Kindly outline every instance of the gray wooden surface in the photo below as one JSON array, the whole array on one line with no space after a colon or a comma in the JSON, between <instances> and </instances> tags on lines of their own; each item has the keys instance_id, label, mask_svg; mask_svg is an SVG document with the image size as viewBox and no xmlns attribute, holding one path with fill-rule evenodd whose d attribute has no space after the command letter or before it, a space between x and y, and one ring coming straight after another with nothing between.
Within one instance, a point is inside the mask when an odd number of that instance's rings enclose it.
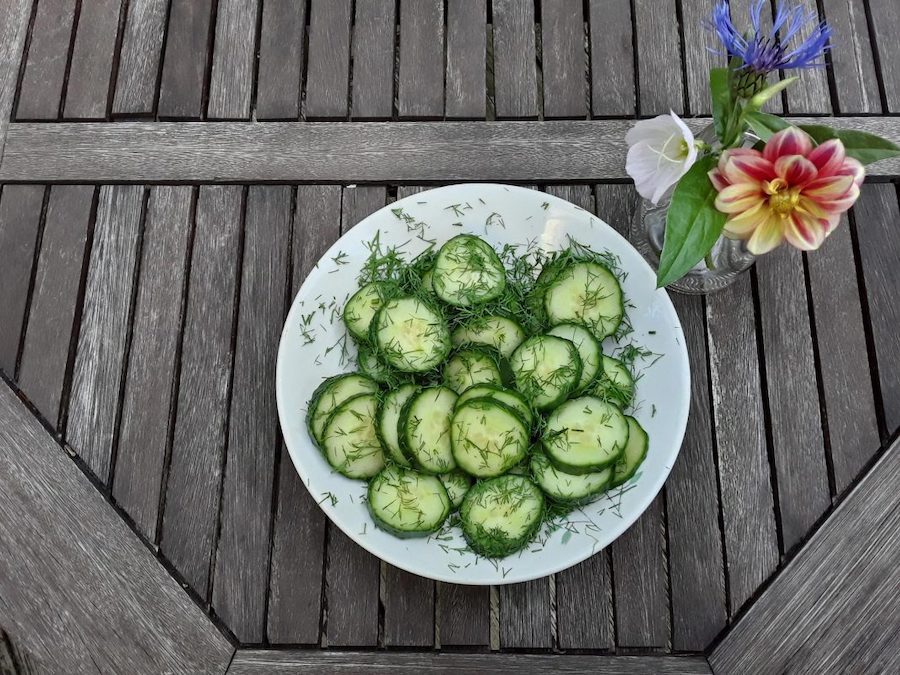
<instances>
[{"instance_id":1,"label":"gray wooden surface","mask_svg":"<svg viewBox=\"0 0 900 675\"><path fill-rule=\"evenodd\" d=\"M27 38L28 18L31 11L32 0L10 0L4 4L4 12L0 20L0 159L2 159L7 126L12 116L20 66L23 59L23 48Z\"/></svg>"},{"instance_id":2,"label":"gray wooden surface","mask_svg":"<svg viewBox=\"0 0 900 675\"><path fill-rule=\"evenodd\" d=\"M127 16L122 39L112 111L114 115L136 116L154 114L166 26L166 21L169 7L167 0L131 0L128 5Z\"/></svg>"},{"instance_id":3,"label":"gray wooden surface","mask_svg":"<svg viewBox=\"0 0 900 675\"><path fill-rule=\"evenodd\" d=\"M118 42L118 33L120 25L120 16L124 8L124 0L81 0L66 86L66 94L63 115L70 119L105 119L107 115L107 103L110 90L114 56Z\"/></svg>"}]
</instances>

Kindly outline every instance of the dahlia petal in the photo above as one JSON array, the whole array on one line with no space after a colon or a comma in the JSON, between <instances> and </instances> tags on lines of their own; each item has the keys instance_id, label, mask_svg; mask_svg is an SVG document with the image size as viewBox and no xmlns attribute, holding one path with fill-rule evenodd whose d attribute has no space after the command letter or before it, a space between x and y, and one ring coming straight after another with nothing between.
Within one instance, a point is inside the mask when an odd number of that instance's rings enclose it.
<instances>
[{"instance_id":1,"label":"dahlia petal","mask_svg":"<svg viewBox=\"0 0 900 675\"><path fill-rule=\"evenodd\" d=\"M864 167L861 162L853 158L845 158L841 167L835 171L835 175L849 175L853 177L857 186L860 186L864 180L866 172Z\"/></svg>"},{"instance_id":2,"label":"dahlia petal","mask_svg":"<svg viewBox=\"0 0 900 675\"><path fill-rule=\"evenodd\" d=\"M826 200L820 199L816 200L820 207L832 214L838 213L842 213L850 208L858 198L860 193L859 187L854 182L848 191L836 199L830 199Z\"/></svg>"},{"instance_id":3,"label":"dahlia petal","mask_svg":"<svg viewBox=\"0 0 900 675\"><path fill-rule=\"evenodd\" d=\"M815 201L820 202L839 198L849 191L855 184L854 177L846 175L833 176L816 178L805 185L802 191L802 195Z\"/></svg>"},{"instance_id":4,"label":"dahlia petal","mask_svg":"<svg viewBox=\"0 0 900 675\"><path fill-rule=\"evenodd\" d=\"M807 155L807 159L813 163L821 176L826 176L835 174L845 160L845 149L843 143L837 139L831 139L824 142L815 148Z\"/></svg>"},{"instance_id":5,"label":"dahlia petal","mask_svg":"<svg viewBox=\"0 0 900 675\"><path fill-rule=\"evenodd\" d=\"M747 247L749 251L755 255L762 255L772 250L781 244L783 240L783 233L781 227L781 218L774 214L770 214L768 218L757 227L747 242Z\"/></svg>"},{"instance_id":6,"label":"dahlia petal","mask_svg":"<svg viewBox=\"0 0 900 675\"><path fill-rule=\"evenodd\" d=\"M803 185L815 178L818 172L816 166L808 159L800 155L783 155L776 160L774 166L775 172L791 186L798 186Z\"/></svg>"},{"instance_id":7,"label":"dahlia petal","mask_svg":"<svg viewBox=\"0 0 900 675\"><path fill-rule=\"evenodd\" d=\"M727 164L728 160L734 157L739 157L743 156L748 157L762 157L762 153L752 148L732 148L724 151L720 156L718 167L720 171L724 171Z\"/></svg>"},{"instance_id":8,"label":"dahlia petal","mask_svg":"<svg viewBox=\"0 0 900 675\"><path fill-rule=\"evenodd\" d=\"M773 163L763 158L747 155L730 156L725 166L723 173L728 180L732 183L753 182L757 183L770 180L776 176Z\"/></svg>"},{"instance_id":9,"label":"dahlia petal","mask_svg":"<svg viewBox=\"0 0 900 675\"><path fill-rule=\"evenodd\" d=\"M825 239L827 222L796 210L789 217L784 219L784 235L787 242L799 249L808 251L817 249Z\"/></svg>"},{"instance_id":10,"label":"dahlia petal","mask_svg":"<svg viewBox=\"0 0 900 675\"><path fill-rule=\"evenodd\" d=\"M769 210L763 201L759 204L746 210L742 213L733 215L727 220L722 230L736 238L746 239L752 234L754 230L768 218L770 214Z\"/></svg>"},{"instance_id":11,"label":"dahlia petal","mask_svg":"<svg viewBox=\"0 0 900 675\"><path fill-rule=\"evenodd\" d=\"M720 212L730 214L737 214L763 202L764 197L758 185L751 183L740 183L727 186L719 192L715 202L715 206Z\"/></svg>"},{"instance_id":12,"label":"dahlia petal","mask_svg":"<svg viewBox=\"0 0 900 675\"><path fill-rule=\"evenodd\" d=\"M825 225L825 237L829 236L840 223L842 219L842 214L830 214L824 219Z\"/></svg>"},{"instance_id":13,"label":"dahlia petal","mask_svg":"<svg viewBox=\"0 0 900 675\"><path fill-rule=\"evenodd\" d=\"M795 208L796 209L820 219L829 217L831 214L828 210L822 207L820 203L810 198L805 196L801 193L799 200Z\"/></svg>"},{"instance_id":14,"label":"dahlia petal","mask_svg":"<svg viewBox=\"0 0 900 675\"><path fill-rule=\"evenodd\" d=\"M721 191L730 184L717 167L708 172L709 179L716 190Z\"/></svg>"},{"instance_id":15,"label":"dahlia petal","mask_svg":"<svg viewBox=\"0 0 900 675\"><path fill-rule=\"evenodd\" d=\"M773 162L779 157L785 155L801 155L806 156L813 148L811 137L799 128L791 126L784 129L774 134L765 145L763 152L763 156L768 160Z\"/></svg>"}]
</instances>

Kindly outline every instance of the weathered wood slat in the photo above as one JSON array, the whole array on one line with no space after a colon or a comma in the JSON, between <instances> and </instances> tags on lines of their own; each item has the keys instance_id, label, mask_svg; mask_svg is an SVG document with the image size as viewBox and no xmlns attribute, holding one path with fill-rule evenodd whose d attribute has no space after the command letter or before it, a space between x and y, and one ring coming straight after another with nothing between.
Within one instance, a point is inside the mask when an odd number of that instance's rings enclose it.
<instances>
[{"instance_id":1,"label":"weathered wood slat","mask_svg":"<svg viewBox=\"0 0 900 675\"><path fill-rule=\"evenodd\" d=\"M276 510L274 520L267 635L271 643L317 643L319 639L325 544L326 518L302 482L282 442ZM294 219L292 252L293 256L292 298L319 258L340 235L341 190L340 186L298 186Z\"/></svg>"},{"instance_id":2,"label":"weathered wood slat","mask_svg":"<svg viewBox=\"0 0 900 675\"><path fill-rule=\"evenodd\" d=\"M130 516L138 529L148 541L155 542L157 537L161 491L170 432L180 334L191 222L192 187L153 187L149 196L131 341L122 408L119 440L112 489L113 498Z\"/></svg>"},{"instance_id":3,"label":"weathered wood slat","mask_svg":"<svg viewBox=\"0 0 900 675\"><path fill-rule=\"evenodd\" d=\"M310 119L344 118L348 115L351 12L352 6L351 0L311 0L307 58L308 66L304 115Z\"/></svg>"},{"instance_id":4,"label":"weathered wood slat","mask_svg":"<svg viewBox=\"0 0 900 675\"><path fill-rule=\"evenodd\" d=\"M900 567L895 563L900 555L900 511L897 507L896 486L900 478L900 446L896 442L879 461L709 656L715 672L896 672L900 666L900 628L896 619L900 610Z\"/></svg>"},{"instance_id":5,"label":"weathered wood slat","mask_svg":"<svg viewBox=\"0 0 900 675\"><path fill-rule=\"evenodd\" d=\"M543 84L543 102L545 118L584 118L588 111L588 96L587 87L588 79L583 4L580 0L542 0L541 9Z\"/></svg>"},{"instance_id":6,"label":"weathered wood slat","mask_svg":"<svg viewBox=\"0 0 900 675\"><path fill-rule=\"evenodd\" d=\"M85 246L89 235L94 188L86 186L53 186L50 191L42 239L18 379L19 385L32 403L52 426L56 427L73 333L80 285L83 273L87 268Z\"/></svg>"},{"instance_id":7,"label":"weathered wood slat","mask_svg":"<svg viewBox=\"0 0 900 675\"><path fill-rule=\"evenodd\" d=\"M169 4L168 0L131 0L128 5L112 109L113 115L151 115L154 111Z\"/></svg>"},{"instance_id":8,"label":"weathered wood slat","mask_svg":"<svg viewBox=\"0 0 900 675\"><path fill-rule=\"evenodd\" d=\"M291 188L283 186L251 186L248 193L245 222L245 238L228 439L212 600L213 608L242 643L262 643L265 633L265 601L268 578L275 459L280 449L278 420L274 389L257 383L274 381L276 356L285 310L291 218Z\"/></svg>"},{"instance_id":9,"label":"weathered wood slat","mask_svg":"<svg viewBox=\"0 0 900 675\"><path fill-rule=\"evenodd\" d=\"M23 53L32 5L32 0L12 0L4 4L4 12L0 22L0 160L2 160L6 129L11 118L21 62L25 58Z\"/></svg>"},{"instance_id":10,"label":"weathered wood slat","mask_svg":"<svg viewBox=\"0 0 900 675\"><path fill-rule=\"evenodd\" d=\"M353 67L351 113L353 119L385 120L392 118L394 85L393 81L396 32L395 28L396 8L395 0L358 0L355 4L355 17L353 47Z\"/></svg>"},{"instance_id":11,"label":"weathered wood slat","mask_svg":"<svg viewBox=\"0 0 900 675\"><path fill-rule=\"evenodd\" d=\"M784 550L789 551L800 541L831 503L825 453L802 257L801 252L789 247L783 247L760 260L756 266L768 400L769 422L777 481L777 497Z\"/></svg>"},{"instance_id":12,"label":"weathered wood slat","mask_svg":"<svg viewBox=\"0 0 900 675\"><path fill-rule=\"evenodd\" d=\"M229 0L219 3L216 16L215 38L207 115L209 119L248 119L250 115L254 78L258 0Z\"/></svg>"},{"instance_id":13,"label":"weathered wood slat","mask_svg":"<svg viewBox=\"0 0 900 675\"><path fill-rule=\"evenodd\" d=\"M328 533L326 581L326 601L327 605L326 636L328 646L375 646L378 639L378 620L380 573L380 561L355 543L335 526L329 525ZM385 187L368 186L344 189L342 197L341 218L341 232L345 233L362 219L385 205L387 196Z\"/></svg>"},{"instance_id":14,"label":"weathered wood slat","mask_svg":"<svg viewBox=\"0 0 900 675\"><path fill-rule=\"evenodd\" d=\"M658 656L620 656L505 654L491 654L380 652L238 650L228 671L229 675L248 675L314 672L324 675L335 675L355 670L368 673L467 673L482 672L487 668L493 673L504 675L532 673L570 675L589 672L598 675L710 675L709 666L704 657Z\"/></svg>"},{"instance_id":15,"label":"weathered wood slat","mask_svg":"<svg viewBox=\"0 0 900 675\"><path fill-rule=\"evenodd\" d=\"M900 6L893 0L869 0L868 7L871 14L871 21L874 32L873 38L879 59L881 78L883 82L888 112L900 112L900 69L897 65L900 61L900 42L896 38L896 26L900 24Z\"/></svg>"},{"instance_id":16,"label":"weathered wood slat","mask_svg":"<svg viewBox=\"0 0 900 675\"><path fill-rule=\"evenodd\" d=\"M45 191L43 186L16 186L6 185L0 195L0 316L4 317L0 325L0 367L12 380L16 376L15 372L27 302L35 249L39 232L42 203Z\"/></svg>"},{"instance_id":17,"label":"weathered wood slat","mask_svg":"<svg viewBox=\"0 0 900 675\"><path fill-rule=\"evenodd\" d=\"M900 280L897 263L900 258L900 215L896 186L888 184L863 186L861 196L854 210L857 235L868 303L868 313L878 366L882 409L887 433L892 434L900 425L900 360L900 309L896 301L900 294Z\"/></svg>"},{"instance_id":18,"label":"weathered wood slat","mask_svg":"<svg viewBox=\"0 0 900 675\"><path fill-rule=\"evenodd\" d=\"M448 119L484 119L486 112L486 0L447 0L447 36L445 85L446 91L445 114Z\"/></svg>"},{"instance_id":19,"label":"weathered wood slat","mask_svg":"<svg viewBox=\"0 0 900 675\"><path fill-rule=\"evenodd\" d=\"M261 120L283 119L294 120L299 117L300 91L304 62L306 3L289 0L264 0L262 8L256 106L256 117Z\"/></svg>"},{"instance_id":20,"label":"weathered wood slat","mask_svg":"<svg viewBox=\"0 0 900 675\"><path fill-rule=\"evenodd\" d=\"M684 96L682 75L681 48L676 17L675 0L634 0L635 24L634 48L637 54L639 91L639 110L642 115L657 115L667 113L671 110L679 114L684 112Z\"/></svg>"},{"instance_id":21,"label":"weathered wood slat","mask_svg":"<svg viewBox=\"0 0 900 675\"><path fill-rule=\"evenodd\" d=\"M186 315L183 331L181 365L174 431L165 497L161 537L161 551L202 599L206 596L219 507L223 452L227 430L227 417L232 366L232 330L235 308L241 234L242 188L233 186L200 187L196 212L195 236L189 275Z\"/></svg>"},{"instance_id":22,"label":"weathered wood slat","mask_svg":"<svg viewBox=\"0 0 900 675\"><path fill-rule=\"evenodd\" d=\"M729 287L707 298L708 343L719 473L731 615L736 613L775 569L779 555L774 514L773 491L767 454L752 293L749 275L743 275Z\"/></svg>"},{"instance_id":23,"label":"weathered wood slat","mask_svg":"<svg viewBox=\"0 0 900 675\"><path fill-rule=\"evenodd\" d=\"M106 119L114 54L119 26L119 20L123 5L122 0L82 0L67 83L63 117L73 119Z\"/></svg>"},{"instance_id":24,"label":"weathered wood slat","mask_svg":"<svg viewBox=\"0 0 900 675\"><path fill-rule=\"evenodd\" d=\"M703 298L671 293L671 298L681 321L689 356L691 375L691 408L680 456L673 467L665 488L669 550L670 592L672 611L672 648L681 651L703 651L725 626L727 618L721 531L719 524L719 504L713 436Z\"/></svg>"},{"instance_id":25,"label":"weathered wood slat","mask_svg":"<svg viewBox=\"0 0 900 675\"><path fill-rule=\"evenodd\" d=\"M96 222L89 266L69 403L66 441L104 485L109 481L124 368L140 242L144 188L140 186L102 186L99 193Z\"/></svg>"},{"instance_id":26,"label":"weathered wood slat","mask_svg":"<svg viewBox=\"0 0 900 675\"><path fill-rule=\"evenodd\" d=\"M30 119L45 120L58 118L68 58L69 46L72 34L75 12L75 0L48 1L37 3L26 61L16 111L16 120Z\"/></svg>"},{"instance_id":27,"label":"weathered wood slat","mask_svg":"<svg viewBox=\"0 0 900 675\"><path fill-rule=\"evenodd\" d=\"M544 578L517 584L508 584L499 587L500 613L500 644L502 648L549 648L553 646L551 619L551 609L550 588L548 579Z\"/></svg>"},{"instance_id":28,"label":"weathered wood slat","mask_svg":"<svg viewBox=\"0 0 900 675\"><path fill-rule=\"evenodd\" d=\"M827 75L825 68L810 68L803 71L799 81L793 83L786 89L787 109L791 114L821 114L831 112L832 106ZM818 9L816 0L799 0L793 4L801 6L805 12L818 16ZM814 22L810 22L798 32L794 39L797 43L811 34ZM840 43L838 49L848 47L851 41L839 36Z\"/></svg>"},{"instance_id":29,"label":"weathered wood slat","mask_svg":"<svg viewBox=\"0 0 900 675\"><path fill-rule=\"evenodd\" d=\"M635 111L634 51L631 6L630 0L591 0L589 10L591 81L591 108L594 116L613 115L632 115Z\"/></svg>"},{"instance_id":30,"label":"weathered wood slat","mask_svg":"<svg viewBox=\"0 0 900 675\"><path fill-rule=\"evenodd\" d=\"M825 416L836 491L839 495L848 488L879 447L878 429L864 326L850 228L846 214L837 229L832 232L825 245L807 258L818 349Z\"/></svg>"},{"instance_id":31,"label":"weathered wood slat","mask_svg":"<svg viewBox=\"0 0 900 675\"><path fill-rule=\"evenodd\" d=\"M867 21L865 3L848 0L822 0L825 17L837 36L835 48L830 51L831 69L834 79L836 96L835 109L843 113L880 113L882 108ZM900 26L900 14L895 24Z\"/></svg>"},{"instance_id":32,"label":"weathered wood slat","mask_svg":"<svg viewBox=\"0 0 900 675\"><path fill-rule=\"evenodd\" d=\"M14 124L9 127L5 152L0 168L0 181L167 181L234 182L245 181L364 182L481 180L539 182L619 180L624 178L625 134L632 124L630 120L599 120L591 121L503 122L447 122L318 124L275 122L260 124L241 122L174 123L128 122L85 124ZM900 117L840 117L827 120L831 126L864 130L890 138L900 138ZM869 165L869 177L900 176L900 159L892 159ZM696 132L708 125L707 119L691 119L687 123ZM788 118L800 123L822 118Z\"/></svg>"},{"instance_id":33,"label":"weathered wood slat","mask_svg":"<svg viewBox=\"0 0 900 675\"><path fill-rule=\"evenodd\" d=\"M18 649L27 654L36 672L224 672L233 653L233 648L176 583L5 384L0 384L0 514L0 537L4 543L0 557L0 621Z\"/></svg>"},{"instance_id":34,"label":"weathered wood slat","mask_svg":"<svg viewBox=\"0 0 900 675\"><path fill-rule=\"evenodd\" d=\"M398 113L401 119L431 119L443 117L444 108L444 23L443 0L418 0L418 2L400 2L400 27Z\"/></svg>"},{"instance_id":35,"label":"weathered wood slat","mask_svg":"<svg viewBox=\"0 0 900 675\"><path fill-rule=\"evenodd\" d=\"M532 0L495 0L492 4L495 104L497 118L535 119L539 113L536 68L534 4Z\"/></svg>"},{"instance_id":36,"label":"weathered wood slat","mask_svg":"<svg viewBox=\"0 0 900 675\"><path fill-rule=\"evenodd\" d=\"M198 119L202 117L211 34L212 0L171 0L158 105L159 118L177 118Z\"/></svg>"},{"instance_id":37,"label":"weathered wood slat","mask_svg":"<svg viewBox=\"0 0 900 675\"><path fill-rule=\"evenodd\" d=\"M490 644L490 589L485 586L466 586L437 582L437 617L441 646L486 646Z\"/></svg>"}]
</instances>

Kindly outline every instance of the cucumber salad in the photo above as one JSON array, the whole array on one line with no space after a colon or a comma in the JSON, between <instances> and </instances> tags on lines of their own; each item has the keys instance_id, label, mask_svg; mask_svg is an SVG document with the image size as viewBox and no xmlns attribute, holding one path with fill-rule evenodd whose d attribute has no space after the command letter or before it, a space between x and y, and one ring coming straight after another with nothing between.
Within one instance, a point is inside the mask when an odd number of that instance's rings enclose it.
<instances>
[{"instance_id":1,"label":"cucumber salad","mask_svg":"<svg viewBox=\"0 0 900 675\"><path fill-rule=\"evenodd\" d=\"M407 261L394 249L384 252L375 244L359 278L359 287L344 303L342 319L357 348L357 371L328 377L313 393L306 412L309 434L333 470L349 478L367 481L367 507L376 526L398 537L426 537L449 525L459 525L469 547L480 556L499 559L522 549L534 538L549 515L581 506L630 480L647 454L649 437L637 420L627 414L634 407L635 378L628 355L604 353L603 341L627 331L626 304L613 258L578 244L551 253L508 246L499 253L480 237L464 233Z\"/></svg>"}]
</instances>

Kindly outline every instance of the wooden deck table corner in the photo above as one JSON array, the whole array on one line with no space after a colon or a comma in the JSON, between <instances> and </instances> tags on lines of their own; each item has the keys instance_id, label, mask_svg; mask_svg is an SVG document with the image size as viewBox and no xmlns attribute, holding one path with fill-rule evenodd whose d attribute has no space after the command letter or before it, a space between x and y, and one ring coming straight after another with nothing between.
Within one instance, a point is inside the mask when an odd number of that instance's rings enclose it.
<instances>
[{"instance_id":1,"label":"wooden deck table corner","mask_svg":"<svg viewBox=\"0 0 900 675\"><path fill-rule=\"evenodd\" d=\"M624 134L633 120L675 110L697 130L708 124L706 0L0 0L0 673L215 673L895 673L900 671L900 234L899 160L875 164L858 202L818 253L782 249L763 258L731 287L708 297L672 295L685 329L692 371L692 410L680 458L660 495L636 524L605 550L572 569L529 583L489 588L436 583L392 568L364 551L329 523L296 475L279 433L272 382L280 329L294 294L320 255L361 218L396 199L435 185L461 181L503 181L532 186L572 201L626 232L638 201L624 171ZM811 71L772 107L789 117L821 117L900 140L900 10L897 0L804 0L836 28L829 69Z\"/></svg>"}]
</instances>

